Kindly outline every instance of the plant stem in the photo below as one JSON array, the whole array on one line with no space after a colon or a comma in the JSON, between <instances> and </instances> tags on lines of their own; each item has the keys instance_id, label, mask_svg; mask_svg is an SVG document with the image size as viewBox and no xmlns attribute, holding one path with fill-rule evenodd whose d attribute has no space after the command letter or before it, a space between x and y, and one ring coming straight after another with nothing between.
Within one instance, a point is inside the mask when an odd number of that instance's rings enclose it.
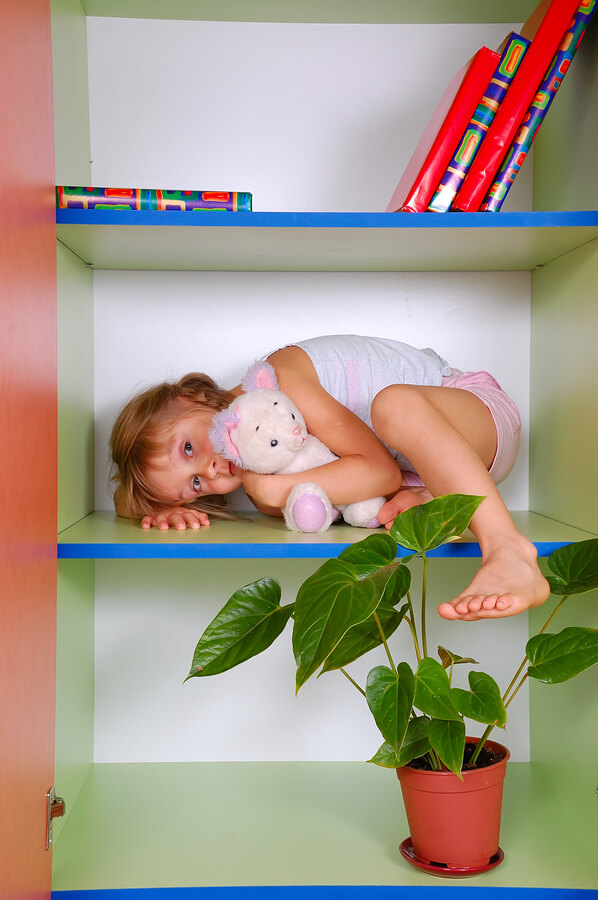
<instances>
[{"instance_id":1,"label":"plant stem","mask_svg":"<svg viewBox=\"0 0 598 900\"><path fill-rule=\"evenodd\" d=\"M528 677L527 671L523 676L511 695L504 703L506 709L507 708L518 692Z\"/></svg>"},{"instance_id":2,"label":"plant stem","mask_svg":"<svg viewBox=\"0 0 598 900\"><path fill-rule=\"evenodd\" d=\"M480 739L474 752L471 758L469 763L471 766L475 766L475 764L484 745L490 734L495 726L492 724L488 725Z\"/></svg>"},{"instance_id":3,"label":"plant stem","mask_svg":"<svg viewBox=\"0 0 598 900\"><path fill-rule=\"evenodd\" d=\"M374 611L373 616L375 621L385 649L390 666L392 670L395 675L397 674L397 670L389 650L388 644L378 616L376 611Z\"/></svg>"},{"instance_id":4,"label":"plant stem","mask_svg":"<svg viewBox=\"0 0 598 900\"><path fill-rule=\"evenodd\" d=\"M427 650L426 616L426 606L427 584L428 562L426 553L422 553L423 563L422 588L421 617L421 628L422 648L424 657L428 655Z\"/></svg>"},{"instance_id":5,"label":"plant stem","mask_svg":"<svg viewBox=\"0 0 598 900\"><path fill-rule=\"evenodd\" d=\"M528 661L528 657L526 655L513 678L502 696L502 701L506 709L517 694L528 677L527 671L519 678ZM474 765L484 744L494 727L494 725L489 725L482 736L470 761L470 765ZM559 610L570 595L564 595L551 613L538 634L543 634L549 626ZM520 678L519 683L516 682Z\"/></svg>"},{"instance_id":6,"label":"plant stem","mask_svg":"<svg viewBox=\"0 0 598 900\"><path fill-rule=\"evenodd\" d=\"M528 660L527 654L523 660L516 673L506 690L502 698L503 702L506 706L516 694L524 680L518 685L510 698L507 697L513 688ZM543 634L549 626L559 610L570 595L564 595L555 607L544 624L542 628L538 633Z\"/></svg>"},{"instance_id":7,"label":"plant stem","mask_svg":"<svg viewBox=\"0 0 598 900\"><path fill-rule=\"evenodd\" d=\"M419 646L418 638L414 622L412 616L412 608L410 604L411 615L405 615L405 620L408 624L411 632L417 661L418 665L421 660L421 654Z\"/></svg>"},{"instance_id":8,"label":"plant stem","mask_svg":"<svg viewBox=\"0 0 598 900\"><path fill-rule=\"evenodd\" d=\"M339 670L354 686L365 698L366 693L360 686L348 673L342 666Z\"/></svg>"}]
</instances>

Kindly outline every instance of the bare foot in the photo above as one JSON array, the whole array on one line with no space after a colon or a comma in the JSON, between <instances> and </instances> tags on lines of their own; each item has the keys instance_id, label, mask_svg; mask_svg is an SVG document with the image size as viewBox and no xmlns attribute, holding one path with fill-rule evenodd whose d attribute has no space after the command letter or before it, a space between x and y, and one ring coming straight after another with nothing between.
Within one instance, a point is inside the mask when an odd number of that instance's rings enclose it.
<instances>
[{"instance_id":1,"label":"bare foot","mask_svg":"<svg viewBox=\"0 0 598 900\"><path fill-rule=\"evenodd\" d=\"M483 558L482 564L469 586L450 602L439 604L438 613L446 619L468 621L512 616L543 603L549 596L549 587L538 566L536 548L524 538L514 541L510 541L494 549Z\"/></svg>"},{"instance_id":2,"label":"bare foot","mask_svg":"<svg viewBox=\"0 0 598 900\"><path fill-rule=\"evenodd\" d=\"M402 489L397 492L392 498L383 505L378 513L378 521L388 529L390 529L397 515L416 505L420 505L427 502L432 499L432 495L423 487L422 488Z\"/></svg>"}]
</instances>

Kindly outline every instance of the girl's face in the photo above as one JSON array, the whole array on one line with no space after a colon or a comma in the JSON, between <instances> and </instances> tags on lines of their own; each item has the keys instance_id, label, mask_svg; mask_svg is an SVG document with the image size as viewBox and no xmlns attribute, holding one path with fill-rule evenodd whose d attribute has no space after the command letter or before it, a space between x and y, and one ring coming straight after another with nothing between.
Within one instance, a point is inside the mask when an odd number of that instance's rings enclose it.
<instances>
[{"instance_id":1,"label":"girl's face","mask_svg":"<svg viewBox=\"0 0 598 900\"><path fill-rule=\"evenodd\" d=\"M147 475L158 494L174 505L184 503L205 495L230 493L241 486L241 479L235 474L232 464L214 451L208 435L213 413L207 410L196 410L177 421L170 431L166 453L154 456Z\"/></svg>"}]
</instances>

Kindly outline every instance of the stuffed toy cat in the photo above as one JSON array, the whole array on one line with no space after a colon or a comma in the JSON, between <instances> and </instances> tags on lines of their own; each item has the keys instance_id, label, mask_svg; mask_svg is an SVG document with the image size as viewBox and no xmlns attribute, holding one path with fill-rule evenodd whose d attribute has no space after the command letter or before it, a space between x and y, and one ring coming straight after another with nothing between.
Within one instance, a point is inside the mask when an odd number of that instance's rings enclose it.
<instances>
[{"instance_id":1,"label":"stuffed toy cat","mask_svg":"<svg viewBox=\"0 0 598 900\"><path fill-rule=\"evenodd\" d=\"M209 435L215 450L236 465L260 474L283 474L300 472L338 459L323 443L307 432L303 416L288 396L280 391L274 369L269 363L261 362L251 367L242 382L243 393L226 408L214 416ZM295 485L282 512L289 530L305 532L323 532L341 514L346 523L360 527L373 528L380 526L376 515L386 500L382 497L334 507L323 489L312 481Z\"/></svg>"}]
</instances>

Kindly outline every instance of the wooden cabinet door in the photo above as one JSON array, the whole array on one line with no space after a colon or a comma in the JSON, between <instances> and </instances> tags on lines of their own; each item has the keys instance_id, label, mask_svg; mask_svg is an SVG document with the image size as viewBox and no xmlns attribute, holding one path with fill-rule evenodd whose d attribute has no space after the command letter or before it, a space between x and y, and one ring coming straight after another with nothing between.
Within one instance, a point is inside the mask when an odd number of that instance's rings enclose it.
<instances>
[{"instance_id":1,"label":"wooden cabinet door","mask_svg":"<svg viewBox=\"0 0 598 900\"><path fill-rule=\"evenodd\" d=\"M2 125L0 148L0 791L2 811L0 818L0 878L2 898L48 898L51 886L51 853L45 849L45 794L53 784L56 620L56 271L53 122L50 0L20 0L0 4L0 113Z\"/></svg>"}]
</instances>

